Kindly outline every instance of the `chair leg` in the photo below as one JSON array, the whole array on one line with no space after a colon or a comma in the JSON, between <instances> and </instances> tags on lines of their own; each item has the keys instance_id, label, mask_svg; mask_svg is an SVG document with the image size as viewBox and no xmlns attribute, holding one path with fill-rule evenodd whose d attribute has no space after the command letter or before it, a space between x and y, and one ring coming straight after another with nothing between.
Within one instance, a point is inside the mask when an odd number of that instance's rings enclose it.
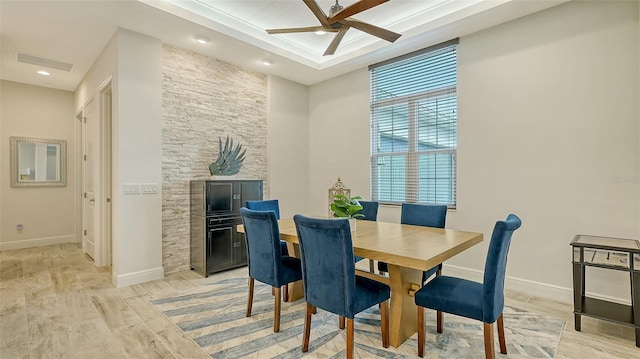
<instances>
[{"instance_id":1,"label":"chair leg","mask_svg":"<svg viewBox=\"0 0 640 359\"><path fill-rule=\"evenodd\" d=\"M438 333L442 333L443 331L443 312L441 311L437 311L436 315L437 327L437 331Z\"/></svg>"},{"instance_id":2,"label":"chair leg","mask_svg":"<svg viewBox=\"0 0 640 359\"><path fill-rule=\"evenodd\" d=\"M288 302L288 292L289 286L290 285L286 284L282 286L283 294L283 300L284 302Z\"/></svg>"},{"instance_id":3,"label":"chair leg","mask_svg":"<svg viewBox=\"0 0 640 359\"><path fill-rule=\"evenodd\" d=\"M374 262L374 260L370 259L369 260L369 269L370 273L375 273Z\"/></svg>"},{"instance_id":4,"label":"chair leg","mask_svg":"<svg viewBox=\"0 0 640 359\"><path fill-rule=\"evenodd\" d=\"M417 306L417 321L418 343L418 357L424 357L425 339L425 316L424 318L425 312L424 307Z\"/></svg>"},{"instance_id":5,"label":"chair leg","mask_svg":"<svg viewBox=\"0 0 640 359\"><path fill-rule=\"evenodd\" d=\"M346 319L347 329L346 358L349 359L353 359L354 351L354 319L352 318L348 318Z\"/></svg>"},{"instance_id":6,"label":"chair leg","mask_svg":"<svg viewBox=\"0 0 640 359\"><path fill-rule=\"evenodd\" d=\"M382 344L384 348L389 348L389 320L388 301L383 301L380 306L381 318L381 328L382 340Z\"/></svg>"},{"instance_id":7,"label":"chair leg","mask_svg":"<svg viewBox=\"0 0 640 359\"><path fill-rule=\"evenodd\" d=\"M275 287L275 291L274 302L275 306L274 315L274 332L279 332L280 326L281 303L281 287Z\"/></svg>"},{"instance_id":8,"label":"chair leg","mask_svg":"<svg viewBox=\"0 0 640 359\"><path fill-rule=\"evenodd\" d=\"M306 303L306 309L304 325L304 332L303 337L302 352L306 352L308 351L310 332L311 323L311 319L312 313L315 307L312 305L308 303Z\"/></svg>"},{"instance_id":9,"label":"chair leg","mask_svg":"<svg viewBox=\"0 0 640 359\"><path fill-rule=\"evenodd\" d=\"M438 269L436 273L436 276L441 276L442 274L442 269Z\"/></svg>"},{"instance_id":10,"label":"chair leg","mask_svg":"<svg viewBox=\"0 0 640 359\"><path fill-rule=\"evenodd\" d=\"M339 316L339 327L341 330L345 328L345 317L343 316Z\"/></svg>"},{"instance_id":11,"label":"chair leg","mask_svg":"<svg viewBox=\"0 0 640 359\"><path fill-rule=\"evenodd\" d=\"M251 317L253 299L254 289L254 279L250 277L249 276L248 282L249 290L248 301L247 306L246 317Z\"/></svg>"},{"instance_id":12,"label":"chair leg","mask_svg":"<svg viewBox=\"0 0 640 359\"><path fill-rule=\"evenodd\" d=\"M505 336L503 319L503 315L502 314L498 317L497 322L498 334L500 346L500 352L503 354L507 354L506 341Z\"/></svg>"},{"instance_id":13,"label":"chair leg","mask_svg":"<svg viewBox=\"0 0 640 359\"><path fill-rule=\"evenodd\" d=\"M484 335L485 357L487 359L494 359L495 357L494 339L493 324L491 323L484 323Z\"/></svg>"}]
</instances>

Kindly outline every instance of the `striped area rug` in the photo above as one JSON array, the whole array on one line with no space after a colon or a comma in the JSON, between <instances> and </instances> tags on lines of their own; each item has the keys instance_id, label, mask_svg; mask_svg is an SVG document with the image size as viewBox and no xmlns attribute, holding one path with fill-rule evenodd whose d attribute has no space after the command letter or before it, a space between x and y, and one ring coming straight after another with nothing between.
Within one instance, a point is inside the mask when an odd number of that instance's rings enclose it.
<instances>
[{"instance_id":1,"label":"striped area rug","mask_svg":"<svg viewBox=\"0 0 640 359\"><path fill-rule=\"evenodd\" d=\"M304 301L300 299L293 303L282 303L281 328L279 333L273 333L273 298L270 287L256 281L252 317L245 317L248 289L246 276L223 280L196 288L177 296L153 300L153 304L172 322L189 336L213 358L344 358L346 332L338 329L338 316L321 310L313 316L309 352L301 353L302 334L304 319ZM565 323L555 319L510 307L505 307L504 318L508 354L505 356L498 354L500 358L554 358ZM445 314L443 334L437 334L435 330L435 312L426 311L427 334L425 352L425 358L484 358L484 348L482 322ZM383 348L381 344L379 310L376 306L355 316L355 358L417 358L417 333L398 348Z\"/></svg>"}]
</instances>

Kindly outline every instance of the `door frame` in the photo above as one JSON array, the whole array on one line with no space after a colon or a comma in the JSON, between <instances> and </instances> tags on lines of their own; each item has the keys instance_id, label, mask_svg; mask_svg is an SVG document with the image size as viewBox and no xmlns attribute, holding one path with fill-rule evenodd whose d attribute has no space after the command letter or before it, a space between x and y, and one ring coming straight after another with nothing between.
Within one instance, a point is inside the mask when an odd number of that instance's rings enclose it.
<instances>
[{"instance_id":1,"label":"door frame","mask_svg":"<svg viewBox=\"0 0 640 359\"><path fill-rule=\"evenodd\" d=\"M80 123L79 130L77 134L77 157L78 164L76 172L78 180L79 195L77 203L79 208L77 216L78 225L76 231L85 252L83 235L84 205L84 152L86 107L91 101L95 101L97 116L97 144L94 156L95 199L94 228L94 263L97 267L108 266L113 264L113 187L113 150L114 146L113 125L113 78L110 76L97 87L97 94L89 98L78 111L76 118Z\"/></svg>"},{"instance_id":2,"label":"door frame","mask_svg":"<svg viewBox=\"0 0 640 359\"><path fill-rule=\"evenodd\" d=\"M93 102L94 110L97 114L98 108L98 105L94 95L84 103L80 111L81 137L82 140L79 144L80 170L79 182L80 190L80 210L81 232L81 245L83 253L92 258L95 265L98 265L96 258L99 253L99 249L97 249L97 244L99 240L100 217L99 213L100 209L100 197L101 188L100 183L96 180L98 177L96 171L100 161L99 154L94 152L92 160L94 161L93 172L94 184L93 195L94 199L93 212L93 245L94 249L91 255L87 254L86 239L87 234L84 232L87 231L85 219L87 208L85 207L86 203L86 193L85 180L87 160L86 159L87 125L86 121L87 117L87 106ZM96 132L100 130L96 123ZM99 140L99 133L96 134L98 142ZM96 121L100 121L97 115L96 116Z\"/></svg>"},{"instance_id":3,"label":"door frame","mask_svg":"<svg viewBox=\"0 0 640 359\"><path fill-rule=\"evenodd\" d=\"M113 141L113 81L111 75L98 87L99 123L98 129L99 147L99 163L100 173L98 187L100 187L100 200L98 203L101 207L99 211L100 217L98 221L100 225L96 243L96 266L110 266L113 262L113 242L112 238L113 232L113 161L112 157Z\"/></svg>"}]
</instances>

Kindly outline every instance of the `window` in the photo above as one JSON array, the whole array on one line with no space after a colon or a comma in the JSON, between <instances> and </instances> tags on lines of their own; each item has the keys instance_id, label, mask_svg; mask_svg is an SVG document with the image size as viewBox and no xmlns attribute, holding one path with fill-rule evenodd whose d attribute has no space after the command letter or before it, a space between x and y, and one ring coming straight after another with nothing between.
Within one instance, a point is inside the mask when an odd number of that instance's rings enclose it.
<instances>
[{"instance_id":1,"label":"window","mask_svg":"<svg viewBox=\"0 0 640 359\"><path fill-rule=\"evenodd\" d=\"M414 203L436 203L456 207L457 97L457 61L456 50L456 40L370 66L371 102L371 200L389 203L409 202Z\"/></svg>"}]
</instances>

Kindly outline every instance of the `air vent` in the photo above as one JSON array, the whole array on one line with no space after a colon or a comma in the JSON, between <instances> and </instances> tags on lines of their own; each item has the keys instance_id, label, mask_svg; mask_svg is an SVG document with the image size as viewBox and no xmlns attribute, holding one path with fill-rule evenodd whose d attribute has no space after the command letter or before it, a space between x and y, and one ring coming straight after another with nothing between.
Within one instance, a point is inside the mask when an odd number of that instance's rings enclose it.
<instances>
[{"instance_id":1,"label":"air vent","mask_svg":"<svg viewBox=\"0 0 640 359\"><path fill-rule=\"evenodd\" d=\"M70 71L73 65L66 63L35 56L23 54L24 53L16 53L16 60L19 62L24 63L56 69L66 71Z\"/></svg>"}]
</instances>

